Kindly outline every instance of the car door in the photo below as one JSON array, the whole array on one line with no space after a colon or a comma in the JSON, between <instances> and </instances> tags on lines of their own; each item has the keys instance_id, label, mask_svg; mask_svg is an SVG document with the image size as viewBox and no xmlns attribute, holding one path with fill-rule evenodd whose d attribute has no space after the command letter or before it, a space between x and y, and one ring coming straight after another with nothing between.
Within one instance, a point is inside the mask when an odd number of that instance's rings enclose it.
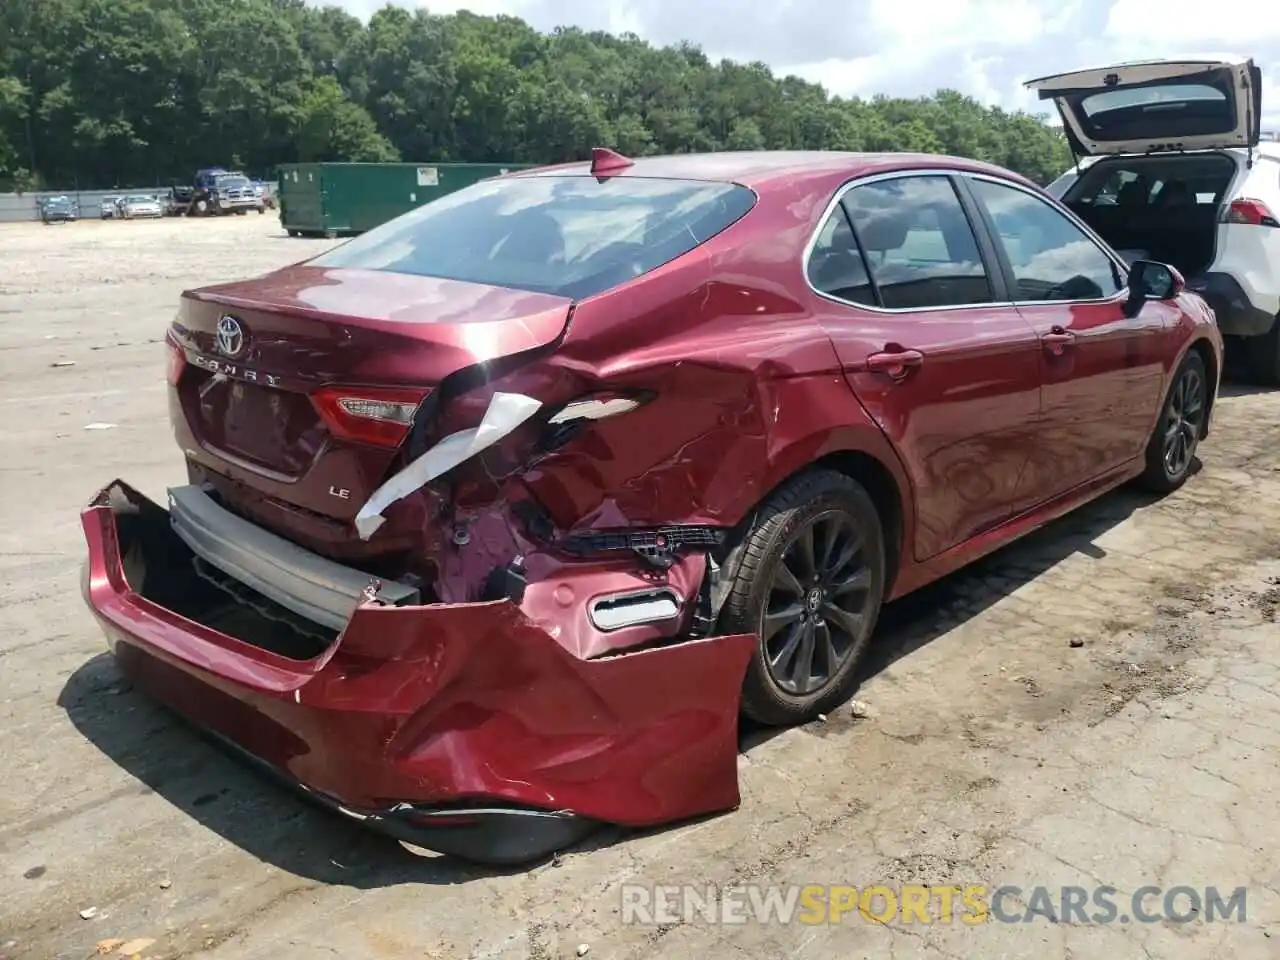
<instances>
[{"instance_id":1,"label":"car door","mask_svg":"<svg viewBox=\"0 0 1280 960\"><path fill-rule=\"evenodd\" d=\"M1135 316L1128 316L1126 278L1122 261L1106 250L1077 219L1028 188L1010 181L972 174L962 180L989 226L1014 304L1041 340L1043 377L1039 443L1035 443L1016 508L1022 510L1116 469L1143 454L1163 392L1166 331L1176 320L1176 308L1156 302L1147 302Z\"/></svg>"},{"instance_id":2,"label":"car door","mask_svg":"<svg viewBox=\"0 0 1280 960\"><path fill-rule=\"evenodd\" d=\"M973 217L948 171L912 171L869 178L846 186L834 198L806 259L806 274L815 293L815 315L830 336L845 377L862 404L898 450L913 487L917 518L913 555L925 560L1007 519L1035 438L1040 407L1040 343L1033 330L1005 297L1004 282L986 232L975 230Z\"/></svg>"}]
</instances>

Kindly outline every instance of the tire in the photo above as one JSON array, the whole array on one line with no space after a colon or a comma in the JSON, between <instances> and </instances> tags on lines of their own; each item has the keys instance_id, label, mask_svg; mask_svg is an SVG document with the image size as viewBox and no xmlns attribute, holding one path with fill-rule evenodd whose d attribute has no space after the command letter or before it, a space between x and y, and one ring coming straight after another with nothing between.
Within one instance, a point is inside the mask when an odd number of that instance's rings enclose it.
<instances>
[{"instance_id":1,"label":"tire","mask_svg":"<svg viewBox=\"0 0 1280 960\"><path fill-rule=\"evenodd\" d=\"M1190 474L1207 411L1209 389L1204 361L1196 350L1187 353L1176 370L1160 409L1160 415L1148 443L1145 454L1146 467L1139 478L1139 485L1160 495L1170 493L1181 487Z\"/></svg>"},{"instance_id":2,"label":"tire","mask_svg":"<svg viewBox=\"0 0 1280 960\"><path fill-rule=\"evenodd\" d=\"M1273 322L1271 330L1263 336L1243 339L1240 345L1245 354L1245 360L1250 379L1259 384L1269 386L1280 386L1280 315Z\"/></svg>"},{"instance_id":3,"label":"tire","mask_svg":"<svg viewBox=\"0 0 1280 960\"><path fill-rule=\"evenodd\" d=\"M883 598L886 564L883 528L876 506L862 485L844 474L824 469L801 474L778 490L759 510L738 549L731 587L720 613L719 633L759 633L760 639L747 670L742 695L742 712L756 722L775 727L807 722L850 697L857 682L856 669L874 629ZM806 559L805 544L812 544L814 563ZM766 613L772 608L773 629L766 628ZM802 667L807 649L809 669ZM843 598L841 608L831 602Z\"/></svg>"}]
</instances>

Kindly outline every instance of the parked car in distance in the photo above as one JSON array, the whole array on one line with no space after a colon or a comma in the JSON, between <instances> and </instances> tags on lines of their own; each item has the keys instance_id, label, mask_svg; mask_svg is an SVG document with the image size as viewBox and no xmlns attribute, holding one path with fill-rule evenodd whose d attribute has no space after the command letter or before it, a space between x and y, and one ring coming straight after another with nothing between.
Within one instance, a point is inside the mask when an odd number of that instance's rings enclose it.
<instances>
[{"instance_id":1,"label":"parked car in distance","mask_svg":"<svg viewBox=\"0 0 1280 960\"><path fill-rule=\"evenodd\" d=\"M162 203L152 196L138 194L126 196L120 203L121 214L125 219L148 218L161 218L166 214Z\"/></svg>"},{"instance_id":2,"label":"parked car in distance","mask_svg":"<svg viewBox=\"0 0 1280 960\"><path fill-rule=\"evenodd\" d=\"M1067 138L1077 156L1095 158L1086 170L1062 189L1061 200L1128 259L1155 259L1170 263L1186 277L1188 288L1202 295L1214 309L1220 330L1241 353L1255 380L1280 386L1280 146L1261 137L1261 71L1252 61L1158 60L1083 70L1029 81L1026 85L1057 105Z\"/></svg>"},{"instance_id":3,"label":"parked car in distance","mask_svg":"<svg viewBox=\"0 0 1280 960\"><path fill-rule=\"evenodd\" d=\"M1163 494L1187 481L1216 399L1223 345L1210 309L1170 265L1124 261L1078 217L1021 176L975 161L926 155L766 152L627 158L597 147L591 161L513 173L453 192L297 266L185 293L167 336L171 419L189 483L169 489L167 509L115 480L82 513L89 557L86 596L123 670L140 687L336 810L423 847L490 862L521 861L559 848L601 822L640 827L727 809L737 804L737 715L776 726L809 721L849 697L883 602L903 596L1131 480Z\"/></svg>"},{"instance_id":4,"label":"parked car in distance","mask_svg":"<svg viewBox=\"0 0 1280 960\"><path fill-rule=\"evenodd\" d=\"M120 196L109 196L101 198L100 205L100 219L104 220L117 218L120 214L119 205L122 199Z\"/></svg>"},{"instance_id":5,"label":"parked car in distance","mask_svg":"<svg viewBox=\"0 0 1280 960\"><path fill-rule=\"evenodd\" d=\"M69 197L61 195L44 198L39 204L38 209L41 221L46 224L74 222L78 219L78 209L76 205Z\"/></svg>"},{"instance_id":6,"label":"parked car in distance","mask_svg":"<svg viewBox=\"0 0 1280 960\"><path fill-rule=\"evenodd\" d=\"M210 212L216 215L237 214L242 215L252 210L263 214L265 207L261 196L247 176L238 172L222 173L215 178L210 194Z\"/></svg>"}]
</instances>

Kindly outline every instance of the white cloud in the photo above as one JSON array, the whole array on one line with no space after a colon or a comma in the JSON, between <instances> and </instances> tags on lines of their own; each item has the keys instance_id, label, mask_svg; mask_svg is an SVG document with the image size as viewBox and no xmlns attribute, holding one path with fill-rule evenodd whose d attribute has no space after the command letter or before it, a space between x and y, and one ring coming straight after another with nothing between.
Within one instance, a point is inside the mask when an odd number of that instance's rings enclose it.
<instances>
[{"instance_id":1,"label":"white cloud","mask_svg":"<svg viewBox=\"0 0 1280 960\"><path fill-rule=\"evenodd\" d=\"M702 46L710 57L765 61L778 72L798 74L842 95L927 95L944 86L957 89L989 104L1047 114L1051 109L1021 87L1026 78L1128 60L1199 55L1203 46L1226 47L1255 58L1264 71L1264 127L1280 131L1280 16L1264 14L1270 5L1256 0L1216 0L1210 16L1200 0L1053 0L695 0L428 0L397 0L401 6L424 6L439 14L466 8L481 14L511 13L544 30L563 24L617 32L629 30L659 45L686 39ZM327 0L363 17L382 5L382 0ZM1195 25L1186 29L1170 29L1170 25Z\"/></svg>"}]
</instances>

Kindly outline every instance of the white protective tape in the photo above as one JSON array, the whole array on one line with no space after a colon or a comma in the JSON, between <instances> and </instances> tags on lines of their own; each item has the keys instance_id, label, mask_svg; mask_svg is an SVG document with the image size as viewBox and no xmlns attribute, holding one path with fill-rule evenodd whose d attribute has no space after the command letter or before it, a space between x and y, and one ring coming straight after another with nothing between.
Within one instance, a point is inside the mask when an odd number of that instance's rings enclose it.
<instances>
[{"instance_id":1,"label":"white protective tape","mask_svg":"<svg viewBox=\"0 0 1280 960\"><path fill-rule=\"evenodd\" d=\"M520 394L495 392L479 426L449 435L388 480L374 492L356 515L354 522L361 540L368 540L385 522L382 511L506 436L532 416L541 406L540 401Z\"/></svg>"}]
</instances>

